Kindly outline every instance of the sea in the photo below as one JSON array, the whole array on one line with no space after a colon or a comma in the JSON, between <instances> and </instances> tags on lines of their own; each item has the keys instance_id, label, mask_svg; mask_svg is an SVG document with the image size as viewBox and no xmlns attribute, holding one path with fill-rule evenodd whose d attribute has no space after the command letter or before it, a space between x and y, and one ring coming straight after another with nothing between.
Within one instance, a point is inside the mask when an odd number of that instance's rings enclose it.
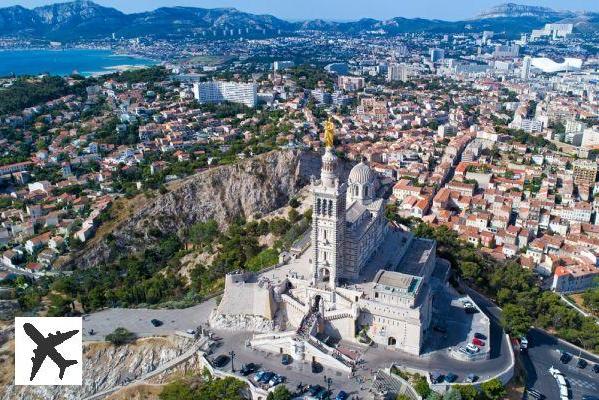
<instances>
[{"instance_id":1,"label":"sea","mask_svg":"<svg viewBox=\"0 0 599 400\"><path fill-rule=\"evenodd\" d=\"M64 76L76 73L85 76L90 76L113 72L133 67L153 65L155 61L135 56L116 54L108 50L70 49L62 50L0 50L0 77L12 75L32 75L45 73Z\"/></svg>"}]
</instances>

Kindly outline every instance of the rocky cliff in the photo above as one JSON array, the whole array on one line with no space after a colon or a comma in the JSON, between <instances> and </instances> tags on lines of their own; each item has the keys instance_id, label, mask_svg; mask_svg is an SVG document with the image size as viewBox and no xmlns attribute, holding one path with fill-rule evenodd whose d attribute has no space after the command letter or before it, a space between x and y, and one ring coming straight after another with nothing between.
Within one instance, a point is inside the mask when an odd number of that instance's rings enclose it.
<instances>
[{"instance_id":1,"label":"rocky cliff","mask_svg":"<svg viewBox=\"0 0 599 400\"><path fill-rule=\"evenodd\" d=\"M0 387L0 400L12 400L16 399L31 400L78 400L98 392L118 386L128 380L133 380L152 371L187 351L192 341L184 338L172 336L173 337L140 339L135 343L127 345L116 347L106 343L92 343L84 345L83 366L83 386L15 386L11 384L7 384ZM174 375L181 375L191 371L197 372L202 370L203 365L199 356L194 356L186 361L151 379L148 384L160 384L170 381ZM12 363L8 366L12 368Z\"/></svg>"},{"instance_id":2,"label":"rocky cliff","mask_svg":"<svg viewBox=\"0 0 599 400\"><path fill-rule=\"evenodd\" d=\"M70 264L79 268L85 268L109 261L121 254L130 254L141 250L157 240L150 232L160 232L164 235L169 234L178 234L183 239L185 228L197 222L215 219L223 228L237 216L253 216L258 213L265 214L285 205L299 190L309 182L311 175L319 175L320 156L313 152L295 150L293 151L276 151L261 155L232 165L216 167L192 176L179 183L167 193L147 200L136 208L113 230L109 236L83 249Z\"/></svg>"}]
</instances>

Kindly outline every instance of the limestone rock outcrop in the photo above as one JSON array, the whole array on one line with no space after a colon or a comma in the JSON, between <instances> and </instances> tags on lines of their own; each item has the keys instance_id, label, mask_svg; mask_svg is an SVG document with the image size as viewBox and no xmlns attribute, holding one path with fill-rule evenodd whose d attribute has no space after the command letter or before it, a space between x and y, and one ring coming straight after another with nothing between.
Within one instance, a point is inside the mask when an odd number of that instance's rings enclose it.
<instances>
[{"instance_id":1,"label":"limestone rock outcrop","mask_svg":"<svg viewBox=\"0 0 599 400\"><path fill-rule=\"evenodd\" d=\"M319 176L320 158L317 153L299 150L274 151L229 165L212 168L189 177L178 183L176 188L164 194L148 200L147 203L133 211L132 215L111 232L110 241L106 238L98 243L84 248L71 262L72 266L84 268L110 261L120 254L130 254L141 250L158 240L151 232L159 232L163 235L170 234L178 234L182 237L185 228L197 222L213 219L223 228L237 216L252 216L256 214L265 214L283 206L304 186L308 184L312 175Z\"/></svg>"}]
</instances>

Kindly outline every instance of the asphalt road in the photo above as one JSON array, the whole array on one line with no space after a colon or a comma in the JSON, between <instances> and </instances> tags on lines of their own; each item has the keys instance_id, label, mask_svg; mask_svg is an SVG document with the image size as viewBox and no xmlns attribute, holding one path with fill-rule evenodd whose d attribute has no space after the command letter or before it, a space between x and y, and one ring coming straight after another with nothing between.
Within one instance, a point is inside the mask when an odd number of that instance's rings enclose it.
<instances>
[{"instance_id":1,"label":"asphalt road","mask_svg":"<svg viewBox=\"0 0 599 400\"><path fill-rule=\"evenodd\" d=\"M583 395L596 395L599 391L599 374L592 372L592 365L599 362L599 357L593 356L580 352L578 348L561 341L539 329L533 329L528 333L529 347L528 352L521 355L522 361L527 373L527 387L532 387L545 395L548 400L559 400L559 389L556 380L549 374L548 369L553 366L563 373L570 387L572 400L581 400ZM565 366L559 360L561 351L567 351L575 357ZM576 367L579 354L590 363L584 370Z\"/></svg>"},{"instance_id":2,"label":"asphalt road","mask_svg":"<svg viewBox=\"0 0 599 400\"><path fill-rule=\"evenodd\" d=\"M592 372L592 365L599 362L599 357L584 353L580 355L590 363L585 369L578 369L576 365L580 351L577 347L559 340L555 337L539 329L532 328L527 335L529 346L528 352L519 354L527 375L526 388L533 388L546 396L546 400L560 400L559 388L555 379L549 374L548 369L553 366L563 373L570 387L570 399L575 400L581 400L583 395L592 395L597 396L599 392L599 374ZM481 308L486 308L487 314L497 322L501 319L501 309L490 300L473 290L468 288L468 292ZM561 351L566 351L575 356L566 366L559 361Z\"/></svg>"},{"instance_id":3,"label":"asphalt road","mask_svg":"<svg viewBox=\"0 0 599 400\"><path fill-rule=\"evenodd\" d=\"M185 331L189 329L195 329L199 326L207 323L210 313L216 305L215 299L211 299L195 306L183 309L131 309L117 308L107 309L84 316L83 321L83 339L87 341L102 340L117 327L123 327L141 337L172 334L176 331ZM154 327L151 323L152 318L162 322L162 326Z\"/></svg>"}]
</instances>

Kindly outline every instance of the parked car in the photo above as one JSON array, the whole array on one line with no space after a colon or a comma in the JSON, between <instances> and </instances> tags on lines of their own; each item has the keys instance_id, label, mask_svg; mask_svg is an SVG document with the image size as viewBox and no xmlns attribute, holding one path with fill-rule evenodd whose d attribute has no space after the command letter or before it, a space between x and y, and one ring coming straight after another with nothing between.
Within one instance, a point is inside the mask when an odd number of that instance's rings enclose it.
<instances>
[{"instance_id":1,"label":"parked car","mask_svg":"<svg viewBox=\"0 0 599 400\"><path fill-rule=\"evenodd\" d=\"M457 377L458 376L450 372L446 374L444 378L445 382L450 383L452 383L456 381Z\"/></svg>"},{"instance_id":2,"label":"parked car","mask_svg":"<svg viewBox=\"0 0 599 400\"><path fill-rule=\"evenodd\" d=\"M318 397L318 395L322 393L326 393L326 389L323 387L319 385L310 385L307 391L310 396L314 397Z\"/></svg>"},{"instance_id":3,"label":"parked car","mask_svg":"<svg viewBox=\"0 0 599 400\"><path fill-rule=\"evenodd\" d=\"M228 364L230 357L226 355L218 355L213 361L213 365L217 367L217 368L221 368Z\"/></svg>"},{"instance_id":4,"label":"parked car","mask_svg":"<svg viewBox=\"0 0 599 400\"><path fill-rule=\"evenodd\" d=\"M477 346L473 344L468 344L466 347L466 349L473 353L478 353L480 350L481 349Z\"/></svg>"},{"instance_id":5,"label":"parked car","mask_svg":"<svg viewBox=\"0 0 599 400\"><path fill-rule=\"evenodd\" d=\"M482 340L487 340L487 336L481 333L477 332L474 335L475 338Z\"/></svg>"},{"instance_id":6,"label":"parked car","mask_svg":"<svg viewBox=\"0 0 599 400\"><path fill-rule=\"evenodd\" d=\"M281 363L284 365L288 365L292 363L293 359L289 354L283 354L281 359Z\"/></svg>"},{"instance_id":7,"label":"parked car","mask_svg":"<svg viewBox=\"0 0 599 400\"><path fill-rule=\"evenodd\" d=\"M584 369L588 365L587 361L581 358L579 358L577 364L576 364L579 369Z\"/></svg>"},{"instance_id":8,"label":"parked car","mask_svg":"<svg viewBox=\"0 0 599 400\"><path fill-rule=\"evenodd\" d=\"M269 371L261 370L256 373L254 379L255 377L256 382L259 382L262 377Z\"/></svg>"},{"instance_id":9,"label":"parked car","mask_svg":"<svg viewBox=\"0 0 599 400\"><path fill-rule=\"evenodd\" d=\"M430 375L431 382L434 384L437 384L442 382L444 377L439 371L432 371Z\"/></svg>"},{"instance_id":10,"label":"parked car","mask_svg":"<svg viewBox=\"0 0 599 400\"><path fill-rule=\"evenodd\" d=\"M335 400L345 400L349 398L348 394L344 391L343 390L339 392L335 398Z\"/></svg>"},{"instance_id":11,"label":"parked car","mask_svg":"<svg viewBox=\"0 0 599 400\"><path fill-rule=\"evenodd\" d=\"M473 344L481 347L484 346L485 346L485 342L480 339L476 338L473 338L472 343Z\"/></svg>"},{"instance_id":12,"label":"parked car","mask_svg":"<svg viewBox=\"0 0 599 400\"><path fill-rule=\"evenodd\" d=\"M158 327L164 324L163 323L163 322L157 319L151 319L151 323L154 327Z\"/></svg>"},{"instance_id":13,"label":"parked car","mask_svg":"<svg viewBox=\"0 0 599 400\"><path fill-rule=\"evenodd\" d=\"M275 373L271 372L265 372L265 373L261 375L261 377L257 379L258 382L263 383L267 383L274 377Z\"/></svg>"},{"instance_id":14,"label":"parked car","mask_svg":"<svg viewBox=\"0 0 599 400\"><path fill-rule=\"evenodd\" d=\"M570 353L563 351L565 352L562 352L560 357L560 361L562 364L566 364L570 362L573 357L572 356Z\"/></svg>"},{"instance_id":15,"label":"parked car","mask_svg":"<svg viewBox=\"0 0 599 400\"><path fill-rule=\"evenodd\" d=\"M599 364L594 364L592 368L592 369L594 372L599 374Z\"/></svg>"},{"instance_id":16,"label":"parked car","mask_svg":"<svg viewBox=\"0 0 599 400\"><path fill-rule=\"evenodd\" d=\"M248 376L248 375L257 371L258 367L256 364L252 363L247 363L249 364L243 364L240 370L240 373L244 376Z\"/></svg>"},{"instance_id":17,"label":"parked car","mask_svg":"<svg viewBox=\"0 0 599 400\"><path fill-rule=\"evenodd\" d=\"M477 381L478 380L478 376L472 373L469 373L467 377L465 381L465 382L469 383L473 383Z\"/></svg>"},{"instance_id":18,"label":"parked car","mask_svg":"<svg viewBox=\"0 0 599 400\"><path fill-rule=\"evenodd\" d=\"M273 387L284 382L286 377L276 374L269 380L269 386L272 387Z\"/></svg>"},{"instance_id":19,"label":"parked car","mask_svg":"<svg viewBox=\"0 0 599 400\"><path fill-rule=\"evenodd\" d=\"M520 339L520 351L525 352L528 350L528 341L526 337L522 336Z\"/></svg>"}]
</instances>

